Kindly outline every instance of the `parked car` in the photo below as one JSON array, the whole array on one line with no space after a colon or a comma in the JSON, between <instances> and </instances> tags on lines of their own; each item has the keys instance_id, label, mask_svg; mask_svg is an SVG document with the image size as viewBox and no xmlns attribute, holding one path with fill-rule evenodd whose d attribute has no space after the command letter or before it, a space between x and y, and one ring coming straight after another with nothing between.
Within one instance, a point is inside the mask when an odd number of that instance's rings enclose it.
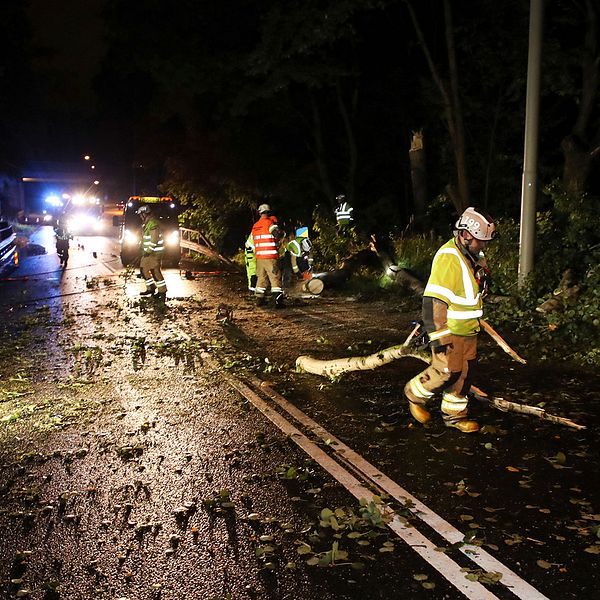
<instances>
[{"instance_id":1,"label":"parked car","mask_svg":"<svg viewBox=\"0 0 600 600\"><path fill-rule=\"evenodd\" d=\"M16 236L11 225L5 221L0 221L0 273L4 274L18 266L18 255L16 243Z\"/></svg>"}]
</instances>

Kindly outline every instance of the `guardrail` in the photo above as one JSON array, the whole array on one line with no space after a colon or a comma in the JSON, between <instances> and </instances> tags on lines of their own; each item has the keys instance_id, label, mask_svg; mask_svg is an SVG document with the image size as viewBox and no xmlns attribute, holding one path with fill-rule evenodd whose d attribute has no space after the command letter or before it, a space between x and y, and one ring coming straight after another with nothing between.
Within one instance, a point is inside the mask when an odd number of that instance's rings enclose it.
<instances>
[{"instance_id":1,"label":"guardrail","mask_svg":"<svg viewBox=\"0 0 600 600\"><path fill-rule=\"evenodd\" d=\"M223 256L215 250L211 246L202 233L198 231L179 227L180 237L180 247L183 249L201 254L220 261L232 266L237 266L234 262Z\"/></svg>"}]
</instances>

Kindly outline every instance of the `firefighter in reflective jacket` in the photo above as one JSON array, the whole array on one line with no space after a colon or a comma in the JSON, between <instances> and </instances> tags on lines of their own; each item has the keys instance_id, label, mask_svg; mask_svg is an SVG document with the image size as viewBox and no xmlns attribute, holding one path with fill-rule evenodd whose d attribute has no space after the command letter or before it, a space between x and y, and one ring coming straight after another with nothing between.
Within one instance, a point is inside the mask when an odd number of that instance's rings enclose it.
<instances>
[{"instance_id":1,"label":"firefighter in reflective jacket","mask_svg":"<svg viewBox=\"0 0 600 600\"><path fill-rule=\"evenodd\" d=\"M161 262L164 251L164 243L160 225L158 220L152 215L152 211L148 205L143 205L136 211L142 220L142 257L140 263L140 267L146 286L146 290L140 293L143 295L152 295L156 293L157 299L164 302L166 298L167 286L163 275L161 271Z\"/></svg>"},{"instance_id":2,"label":"firefighter in reflective jacket","mask_svg":"<svg viewBox=\"0 0 600 600\"><path fill-rule=\"evenodd\" d=\"M303 226L295 230L296 237L286 244L286 250L289 254L292 271L295 275L300 275L306 278L310 278L310 273L312 266L312 259L309 254L312 248L312 244L309 238L308 227Z\"/></svg>"},{"instance_id":3,"label":"firefighter in reflective jacket","mask_svg":"<svg viewBox=\"0 0 600 600\"><path fill-rule=\"evenodd\" d=\"M351 225L353 221L353 215L352 217L353 208L346 200L345 195L340 195L336 197L337 205L334 212L335 212L336 220L339 228L343 229Z\"/></svg>"},{"instance_id":4,"label":"firefighter in reflective jacket","mask_svg":"<svg viewBox=\"0 0 600 600\"><path fill-rule=\"evenodd\" d=\"M67 228L61 225L57 225L55 228L56 242L56 248L60 261L60 266L66 268L69 257L69 241L72 237Z\"/></svg>"},{"instance_id":5,"label":"firefighter in reflective jacket","mask_svg":"<svg viewBox=\"0 0 600 600\"><path fill-rule=\"evenodd\" d=\"M479 319L483 314L482 298L486 279L479 276L487 272L483 251L488 242L496 238L496 228L490 216L480 210L469 206L456 222L454 237L441 247L434 257L430 276L423 295L423 319L432 352L432 360L430 366L407 383L404 389L412 416L421 424L430 420L430 414L424 405L438 393L442 394L441 410L446 425L467 433L479 431L478 422L468 419L468 393L476 360Z\"/></svg>"},{"instance_id":6,"label":"firefighter in reflective jacket","mask_svg":"<svg viewBox=\"0 0 600 600\"><path fill-rule=\"evenodd\" d=\"M257 306L263 305L265 301L265 294L268 286L270 285L276 308L281 308L284 304L284 298L282 286L282 275L279 260L278 241L283 237L283 233L277 224L277 218L270 214L271 210L269 204L263 204L258 207L260 218L254 225L251 233L254 244L256 260L256 274L257 278L255 294Z\"/></svg>"},{"instance_id":7,"label":"firefighter in reflective jacket","mask_svg":"<svg viewBox=\"0 0 600 600\"><path fill-rule=\"evenodd\" d=\"M255 248L252 234L249 234L244 247L244 256L248 282L248 290L255 294L257 277L256 272L256 261Z\"/></svg>"}]
</instances>

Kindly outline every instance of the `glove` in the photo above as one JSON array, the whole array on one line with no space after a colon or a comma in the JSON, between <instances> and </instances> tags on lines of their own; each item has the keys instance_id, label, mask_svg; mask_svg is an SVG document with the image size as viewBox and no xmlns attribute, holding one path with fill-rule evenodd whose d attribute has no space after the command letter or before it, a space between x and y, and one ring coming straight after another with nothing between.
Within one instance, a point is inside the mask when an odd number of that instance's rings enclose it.
<instances>
[{"instance_id":1,"label":"glove","mask_svg":"<svg viewBox=\"0 0 600 600\"><path fill-rule=\"evenodd\" d=\"M304 280L308 280L312 279L312 274L308 271L306 271L301 274L301 278Z\"/></svg>"},{"instance_id":2,"label":"glove","mask_svg":"<svg viewBox=\"0 0 600 600\"><path fill-rule=\"evenodd\" d=\"M429 336L427 332L423 326L423 322L419 322L420 327L413 338L412 345L418 350L426 350L430 345L430 341ZM414 322L415 326L418 322Z\"/></svg>"}]
</instances>

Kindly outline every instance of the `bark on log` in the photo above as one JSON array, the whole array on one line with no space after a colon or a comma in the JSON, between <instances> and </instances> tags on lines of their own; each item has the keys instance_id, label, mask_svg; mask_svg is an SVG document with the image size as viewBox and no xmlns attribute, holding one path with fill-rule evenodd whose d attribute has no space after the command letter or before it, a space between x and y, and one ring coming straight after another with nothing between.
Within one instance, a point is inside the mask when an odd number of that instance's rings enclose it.
<instances>
[{"instance_id":1,"label":"bark on log","mask_svg":"<svg viewBox=\"0 0 600 600\"><path fill-rule=\"evenodd\" d=\"M381 351L367 356L359 357L351 357L328 360L320 360L306 355L296 358L296 369L300 372L305 372L332 378L336 378L345 373L353 371L364 370L372 370L401 358L406 357L411 357L416 358L425 362L429 362L428 358L411 347L404 345L397 345L385 349Z\"/></svg>"},{"instance_id":2,"label":"bark on log","mask_svg":"<svg viewBox=\"0 0 600 600\"><path fill-rule=\"evenodd\" d=\"M398 282L412 290L416 295L422 295L424 291L425 287L424 283L407 270L402 268L395 270L395 281Z\"/></svg>"},{"instance_id":3,"label":"bark on log","mask_svg":"<svg viewBox=\"0 0 600 600\"><path fill-rule=\"evenodd\" d=\"M290 296L299 296L305 294L320 295L324 288L324 283L317 274L312 279L304 280L296 280L285 286L286 294Z\"/></svg>"}]
</instances>

